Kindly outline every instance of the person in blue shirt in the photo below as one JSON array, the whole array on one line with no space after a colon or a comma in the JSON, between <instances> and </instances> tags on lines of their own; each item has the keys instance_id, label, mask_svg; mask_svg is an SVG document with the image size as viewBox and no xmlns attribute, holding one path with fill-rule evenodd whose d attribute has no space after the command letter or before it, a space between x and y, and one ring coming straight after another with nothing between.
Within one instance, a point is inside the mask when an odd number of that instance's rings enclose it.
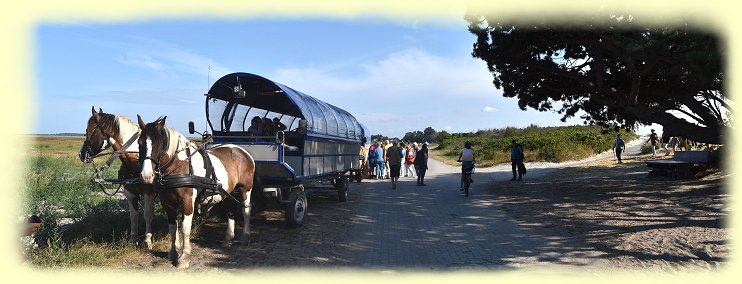
<instances>
[{"instance_id":1,"label":"person in blue shirt","mask_svg":"<svg viewBox=\"0 0 742 284\"><path fill-rule=\"evenodd\" d=\"M377 142L376 148L374 150L376 153L376 171L377 179L384 179L385 173L386 173L385 169L384 156L384 150L381 143Z\"/></svg>"},{"instance_id":2,"label":"person in blue shirt","mask_svg":"<svg viewBox=\"0 0 742 284\"><path fill-rule=\"evenodd\" d=\"M524 153L521 145L517 143L515 139L512 139L511 158L512 168L512 172L513 176L511 181L516 181L516 175L517 177L517 181L520 181L525 173L525 167L523 162L524 160Z\"/></svg>"},{"instance_id":3,"label":"person in blue shirt","mask_svg":"<svg viewBox=\"0 0 742 284\"><path fill-rule=\"evenodd\" d=\"M624 150L625 152L625 144L623 140L622 139L620 134L617 134L617 137L614 144L614 148L617 159L619 164L622 163L621 155Z\"/></svg>"}]
</instances>

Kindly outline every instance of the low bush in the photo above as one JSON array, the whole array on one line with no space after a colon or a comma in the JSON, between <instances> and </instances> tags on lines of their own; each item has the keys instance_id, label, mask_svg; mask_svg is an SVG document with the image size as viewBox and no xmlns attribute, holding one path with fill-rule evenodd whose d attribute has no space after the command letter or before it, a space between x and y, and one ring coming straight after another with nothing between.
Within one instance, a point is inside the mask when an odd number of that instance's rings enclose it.
<instances>
[{"instance_id":1,"label":"low bush","mask_svg":"<svg viewBox=\"0 0 742 284\"><path fill-rule=\"evenodd\" d=\"M511 140L514 139L523 146L527 161L561 162L571 160L577 160L612 149L615 139L615 132L607 132L602 127L593 126L540 127L533 125L522 129L510 127L502 129L482 130L475 133L454 133L442 141L436 149L435 155L456 159L465 141L470 141L474 150L477 154L478 164L483 166L506 163L510 163ZM639 137L631 132L621 131L622 136L626 142Z\"/></svg>"}]
</instances>

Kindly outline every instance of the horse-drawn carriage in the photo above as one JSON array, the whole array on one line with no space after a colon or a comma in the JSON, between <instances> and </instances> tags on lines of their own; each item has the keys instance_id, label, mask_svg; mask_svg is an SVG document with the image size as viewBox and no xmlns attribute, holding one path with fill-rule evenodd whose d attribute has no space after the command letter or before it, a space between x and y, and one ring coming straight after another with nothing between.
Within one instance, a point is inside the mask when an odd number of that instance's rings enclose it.
<instances>
[{"instance_id":1,"label":"horse-drawn carriage","mask_svg":"<svg viewBox=\"0 0 742 284\"><path fill-rule=\"evenodd\" d=\"M339 201L347 201L349 178L362 179L361 166L365 160L359 154L370 139L369 131L346 111L283 85L257 75L248 73L232 73L222 77L213 84L206 95L205 109L208 127L211 131L211 142L208 147L229 143L237 145L248 151L254 159L256 173L262 186L262 195L255 197L257 202L273 200L284 206L286 220L290 226L297 227L303 225L307 201L304 189L330 185L337 190ZM190 127L193 132L192 122Z\"/></svg>"}]
</instances>

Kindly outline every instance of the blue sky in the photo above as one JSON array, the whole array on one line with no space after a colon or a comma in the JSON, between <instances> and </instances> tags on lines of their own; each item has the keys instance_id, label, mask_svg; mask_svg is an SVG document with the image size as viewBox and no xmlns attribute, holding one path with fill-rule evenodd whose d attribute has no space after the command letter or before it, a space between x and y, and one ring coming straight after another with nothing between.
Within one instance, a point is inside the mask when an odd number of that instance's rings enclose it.
<instances>
[{"instance_id":1,"label":"blue sky","mask_svg":"<svg viewBox=\"0 0 742 284\"><path fill-rule=\"evenodd\" d=\"M523 127L533 124L544 126L583 124L578 118L561 124L558 114L518 109L516 99L502 97L502 92L494 88L484 62L470 56L474 36L467 32L463 14L461 20L446 23L398 22L371 19L257 18L242 20L217 20L192 18L111 23L81 22L39 23L35 29L38 115L33 133L83 132L91 106L135 119L139 113L145 121L151 121L162 115L168 115L168 124L184 132L188 121L195 121L198 129L205 129L204 94L211 83L223 75L233 72L254 73L291 87L348 111L377 134L395 137L430 126L439 131L465 132L510 126Z\"/></svg>"}]
</instances>

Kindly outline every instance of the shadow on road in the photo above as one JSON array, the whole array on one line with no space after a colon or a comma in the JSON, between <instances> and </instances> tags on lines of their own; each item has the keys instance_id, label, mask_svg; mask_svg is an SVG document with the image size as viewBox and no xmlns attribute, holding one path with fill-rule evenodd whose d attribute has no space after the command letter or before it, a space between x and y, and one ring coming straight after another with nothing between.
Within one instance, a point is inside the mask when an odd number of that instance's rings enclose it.
<instances>
[{"instance_id":1,"label":"shadow on road","mask_svg":"<svg viewBox=\"0 0 742 284\"><path fill-rule=\"evenodd\" d=\"M662 178L648 179L640 160L635 160L618 166L613 165L584 168L569 168L536 174L542 169L535 169L520 182L509 182L510 173L505 171L476 174L470 198L458 191L459 174L436 174L426 178L427 187L416 186L413 178L402 178L397 190L392 190L388 180L365 180L360 184L352 183L348 202L338 202L335 191L320 191L310 193L307 221L303 227L295 229L285 228L280 212L260 214L252 223L252 234L249 239L229 248L221 247L225 224L205 224L193 241L196 245L191 268L250 269L287 267L418 270L507 269L538 265L562 265L580 267L619 258L634 261L663 261L677 264L724 261L726 241L724 237L704 239L683 239L686 232L707 230L709 235L724 229L726 192L722 188L722 178L676 181ZM667 250L662 247L662 242L685 243L689 247L682 250Z\"/></svg>"}]
</instances>

